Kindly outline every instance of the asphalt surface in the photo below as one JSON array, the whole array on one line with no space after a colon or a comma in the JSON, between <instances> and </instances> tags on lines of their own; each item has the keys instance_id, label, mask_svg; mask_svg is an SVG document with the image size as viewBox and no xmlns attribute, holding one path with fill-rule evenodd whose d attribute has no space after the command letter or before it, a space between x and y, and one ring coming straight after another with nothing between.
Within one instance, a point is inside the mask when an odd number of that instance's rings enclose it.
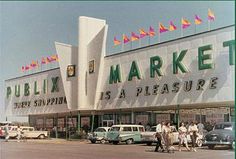
<instances>
[{"instance_id":1,"label":"asphalt surface","mask_svg":"<svg viewBox=\"0 0 236 159\"><path fill-rule=\"evenodd\" d=\"M181 152L176 151L173 153L168 153L154 152L154 146L147 146L143 144L126 145L124 144L120 145L104 144L92 144L87 141L76 141L54 140L29 140L19 143L14 140L7 142L0 140L0 159L234 159L235 152L231 150L226 147L217 147L216 150L210 150L206 147L198 148L196 152L188 152L184 150Z\"/></svg>"}]
</instances>

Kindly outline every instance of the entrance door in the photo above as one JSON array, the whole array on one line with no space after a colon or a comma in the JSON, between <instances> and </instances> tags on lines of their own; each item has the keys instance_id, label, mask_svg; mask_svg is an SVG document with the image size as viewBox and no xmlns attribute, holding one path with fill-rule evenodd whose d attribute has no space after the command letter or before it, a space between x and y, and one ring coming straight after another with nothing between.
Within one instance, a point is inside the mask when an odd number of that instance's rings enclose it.
<instances>
[{"instance_id":1,"label":"entrance door","mask_svg":"<svg viewBox=\"0 0 236 159\"><path fill-rule=\"evenodd\" d=\"M114 124L114 120L103 120L102 125L104 127L110 127Z\"/></svg>"}]
</instances>

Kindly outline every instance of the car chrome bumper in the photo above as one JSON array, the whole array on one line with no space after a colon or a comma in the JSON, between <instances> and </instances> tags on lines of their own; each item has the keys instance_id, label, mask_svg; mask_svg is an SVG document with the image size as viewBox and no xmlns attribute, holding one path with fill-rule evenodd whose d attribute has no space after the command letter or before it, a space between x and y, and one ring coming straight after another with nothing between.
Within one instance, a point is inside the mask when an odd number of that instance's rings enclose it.
<instances>
[{"instance_id":1,"label":"car chrome bumper","mask_svg":"<svg viewBox=\"0 0 236 159\"><path fill-rule=\"evenodd\" d=\"M205 141L204 144L209 145L231 145L231 142L217 141Z\"/></svg>"}]
</instances>

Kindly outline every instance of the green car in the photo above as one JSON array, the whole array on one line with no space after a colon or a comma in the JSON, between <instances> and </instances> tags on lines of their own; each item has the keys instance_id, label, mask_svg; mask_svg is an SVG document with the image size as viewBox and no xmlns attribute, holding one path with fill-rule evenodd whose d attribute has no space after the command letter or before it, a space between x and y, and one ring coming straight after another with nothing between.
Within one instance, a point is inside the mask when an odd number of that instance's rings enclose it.
<instances>
[{"instance_id":1,"label":"green car","mask_svg":"<svg viewBox=\"0 0 236 159\"><path fill-rule=\"evenodd\" d=\"M127 143L125 144L130 144L134 143L141 142L141 132L143 132L145 131L144 126L140 125L113 125L110 130L107 134L107 139L109 142L110 143L117 144L123 142Z\"/></svg>"},{"instance_id":2,"label":"green car","mask_svg":"<svg viewBox=\"0 0 236 159\"><path fill-rule=\"evenodd\" d=\"M104 144L107 140L106 141L107 137L107 133L110 129L110 127L98 127L93 133L89 133L88 135L88 139L92 142L90 143L97 143L95 142L100 141L100 143Z\"/></svg>"}]
</instances>

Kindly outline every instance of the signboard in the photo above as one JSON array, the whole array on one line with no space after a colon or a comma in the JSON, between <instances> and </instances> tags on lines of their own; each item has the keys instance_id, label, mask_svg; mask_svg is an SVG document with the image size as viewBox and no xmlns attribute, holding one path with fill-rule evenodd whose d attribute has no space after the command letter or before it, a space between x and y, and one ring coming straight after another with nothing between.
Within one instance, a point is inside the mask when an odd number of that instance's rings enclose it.
<instances>
[{"instance_id":1,"label":"signboard","mask_svg":"<svg viewBox=\"0 0 236 159\"><path fill-rule=\"evenodd\" d=\"M156 123L161 123L162 121L166 122L164 121L170 121L170 114L156 114Z\"/></svg>"},{"instance_id":2,"label":"signboard","mask_svg":"<svg viewBox=\"0 0 236 159\"><path fill-rule=\"evenodd\" d=\"M74 77L75 75L75 65L68 65L67 68L67 77Z\"/></svg>"},{"instance_id":3,"label":"signboard","mask_svg":"<svg viewBox=\"0 0 236 159\"><path fill-rule=\"evenodd\" d=\"M141 122L142 125L146 125L148 122L148 115L136 115L136 119L135 117L136 121L136 124L140 124Z\"/></svg>"},{"instance_id":4,"label":"signboard","mask_svg":"<svg viewBox=\"0 0 236 159\"><path fill-rule=\"evenodd\" d=\"M95 67L95 62L96 61L92 60L90 61L89 62L89 74L94 73Z\"/></svg>"}]
</instances>

